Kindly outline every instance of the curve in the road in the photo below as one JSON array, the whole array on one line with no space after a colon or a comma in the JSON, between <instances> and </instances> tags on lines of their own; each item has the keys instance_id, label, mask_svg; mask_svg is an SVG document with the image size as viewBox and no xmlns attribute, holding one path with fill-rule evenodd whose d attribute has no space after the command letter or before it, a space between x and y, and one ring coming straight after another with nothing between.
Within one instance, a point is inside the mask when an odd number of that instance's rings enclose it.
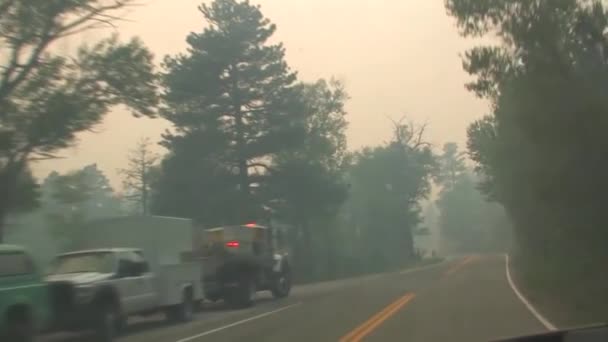
<instances>
[{"instance_id":1,"label":"curve in the road","mask_svg":"<svg viewBox=\"0 0 608 342\"><path fill-rule=\"evenodd\" d=\"M511 277L510 270L509 255L505 253L505 258L506 276L509 284L512 289L516 295L532 314L547 330L552 331L558 330L556 329L558 328L554 325L537 310L525 297L519 290Z\"/></svg>"}]
</instances>

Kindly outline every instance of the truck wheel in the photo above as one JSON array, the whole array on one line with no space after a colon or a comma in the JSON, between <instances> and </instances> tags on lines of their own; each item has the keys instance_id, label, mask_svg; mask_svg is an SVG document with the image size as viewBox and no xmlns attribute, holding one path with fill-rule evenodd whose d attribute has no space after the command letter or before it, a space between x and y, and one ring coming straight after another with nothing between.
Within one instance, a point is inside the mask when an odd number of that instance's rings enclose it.
<instances>
[{"instance_id":1,"label":"truck wheel","mask_svg":"<svg viewBox=\"0 0 608 342\"><path fill-rule=\"evenodd\" d=\"M288 296L290 292L291 288L291 275L289 270L284 270L276 275L272 285L271 291L275 299L276 298L284 298Z\"/></svg>"},{"instance_id":2,"label":"truck wheel","mask_svg":"<svg viewBox=\"0 0 608 342\"><path fill-rule=\"evenodd\" d=\"M115 305L106 304L101 307L96 315L94 323L95 335L97 341L102 342L113 342L117 334L121 319L119 311Z\"/></svg>"},{"instance_id":3,"label":"truck wheel","mask_svg":"<svg viewBox=\"0 0 608 342\"><path fill-rule=\"evenodd\" d=\"M6 330L7 341L24 342L29 342L34 341L35 333L35 324L31 312L27 306L18 306L8 310L10 311L7 314L7 332Z\"/></svg>"},{"instance_id":4,"label":"truck wheel","mask_svg":"<svg viewBox=\"0 0 608 342\"><path fill-rule=\"evenodd\" d=\"M189 288L183 291L182 300L180 304L170 307L166 312L167 317L170 321L177 322L188 322L192 320L194 315L194 302L193 297L192 290Z\"/></svg>"},{"instance_id":5,"label":"truck wheel","mask_svg":"<svg viewBox=\"0 0 608 342\"><path fill-rule=\"evenodd\" d=\"M240 308L244 308L252 306L254 304L257 291L254 280L247 277L241 280L236 288L232 289L229 292L226 299L229 304L234 307Z\"/></svg>"}]
</instances>

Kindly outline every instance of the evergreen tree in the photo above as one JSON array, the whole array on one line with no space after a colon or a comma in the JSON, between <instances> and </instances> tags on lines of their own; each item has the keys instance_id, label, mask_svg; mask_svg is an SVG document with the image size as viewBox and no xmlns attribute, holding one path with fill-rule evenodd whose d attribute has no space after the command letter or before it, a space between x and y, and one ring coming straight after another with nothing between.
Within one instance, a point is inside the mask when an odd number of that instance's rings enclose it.
<instances>
[{"instance_id":1,"label":"evergreen tree","mask_svg":"<svg viewBox=\"0 0 608 342\"><path fill-rule=\"evenodd\" d=\"M208 143L213 144L220 162L234 177L235 186L240 192L235 204L239 209L239 220L254 215L252 185L257 184L263 179L272 157L285 149L302 143L304 134L303 123L305 115L295 72L291 71L284 60L285 52L282 44L270 44L269 40L277 28L263 15L259 6L252 5L248 1L226 0L217 0L208 5L204 4L198 7L208 25L203 32L190 34L187 39L189 47L187 53L165 58L166 73L164 77L166 107L162 115L176 126L175 132L164 136L164 144L170 151L178 153L183 136L201 134L216 138ZM190 158L197 158L195 153Z\"/></svg>"}]
</instances>

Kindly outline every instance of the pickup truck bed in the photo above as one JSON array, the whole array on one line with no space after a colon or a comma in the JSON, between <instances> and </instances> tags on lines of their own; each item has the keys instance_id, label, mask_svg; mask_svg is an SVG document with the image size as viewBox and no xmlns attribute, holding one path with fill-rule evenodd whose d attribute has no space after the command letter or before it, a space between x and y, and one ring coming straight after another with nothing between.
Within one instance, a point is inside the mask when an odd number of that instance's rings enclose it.
<instances>
[{"instance_id":1,"label":"pickup truck bed","mask_svg":"<svg viewBox=\"0 0 608 342\"><path fill-rule=\"evenodd\" d=\"M158 307L165 307L180 304L182 300L183 289L186 284L192 288L192 298L196 301L204 299L204 293L201 281L202 275L200 264L199 262L191 262L182 264L170 265L163 265L159 266L158 274L155 283L156 288L159 295L158 300Z\"/></svg>"}]
</instances>

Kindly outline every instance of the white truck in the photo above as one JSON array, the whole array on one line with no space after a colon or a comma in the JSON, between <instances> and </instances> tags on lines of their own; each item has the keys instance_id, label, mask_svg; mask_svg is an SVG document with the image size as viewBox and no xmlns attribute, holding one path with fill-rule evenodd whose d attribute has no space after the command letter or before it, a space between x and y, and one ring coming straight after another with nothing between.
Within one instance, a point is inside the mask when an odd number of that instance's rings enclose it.
<instances>
[{"instance_id":1,"label":"white truck","mask_svg":"<svg viewBox=\"0 0 608 342\"><path fill-rule=\"evenodd\" d=\"M46 279L50 286L54 312L54 325L61 330L94 329L99 341L111 341L119 330L126 324L128 316L153 314L160 311L165 312L169 319L177 321L188 321L192 318L194 305L204 298L201 263L193 259L192 242L195 228L190 220L150 216L137 216L99 220L86 225L84 237L79 243L79 250L57 256L51 266L49 274Z\"/></svg>"}]
</instances>

